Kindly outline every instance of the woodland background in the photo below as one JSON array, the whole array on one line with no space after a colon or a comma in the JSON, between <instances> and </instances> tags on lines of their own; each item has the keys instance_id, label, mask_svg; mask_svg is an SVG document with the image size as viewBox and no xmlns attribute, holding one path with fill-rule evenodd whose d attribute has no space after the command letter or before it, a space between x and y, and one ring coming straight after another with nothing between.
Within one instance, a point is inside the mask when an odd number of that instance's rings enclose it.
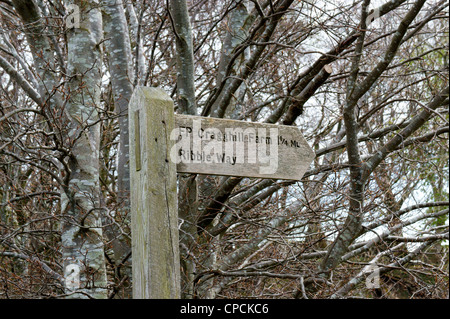
<instances>
[{"instance_id":1,"label":"woodland background","mask_svg":"<svg viewBox=\"0 0 450 319\"><path fill-rule=\"evenodd\" d=\"M50 0L0 0L0 298L131 298L131 252L127 107L136 86L160 86L174 99L177 113L299 126L317 156L301 182L179 174L179 225L183 298L448 298L449 115L448 104L448 1L434 0L329 0L94 0L72 1ZM80 270L81 288L73 292L64 286L76 269ZM378 273L379 286L366 286L367 278Z\"/></svg>"}]
</instances>

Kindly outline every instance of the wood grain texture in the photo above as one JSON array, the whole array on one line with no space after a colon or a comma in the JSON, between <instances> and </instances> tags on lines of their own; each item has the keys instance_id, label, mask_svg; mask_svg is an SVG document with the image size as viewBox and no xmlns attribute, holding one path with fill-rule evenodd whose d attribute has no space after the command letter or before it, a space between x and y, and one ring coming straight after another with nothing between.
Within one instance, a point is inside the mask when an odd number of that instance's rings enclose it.
<instances>
[{"instance_id":1,"label":"wood grain texture","mask_svg":"<svg viewBox=\"0 0 450 319\"><path fill-rule=\"evenodd\" d=\"M180 277L178 231L176 166L169 158L169 151L174 142L170 140L170 133L174 126L174 120L173 101L161 89L142 87L136 89L131 99L129 108L130 132L130 150L132 237L133 293L133 299L149 299L180 298ZM140 164L140 170L137 170L136 163ZM140 150L140 154L136 154L136 150ZM137 111L140 116L135 116ZM134 128L138 125L139 129Z\"/></svg>"},{"instance_id":2,"label":"wood grain texture","mask_svg":"<svg viewBox=\"0 0 450 319\"><path fill-rule=\"evenodd\" d=\"M182 173L193 173L217 175L249 177L294 180L300 180L314 158L315 154L306 141L298 128L293 126L278 125L193 116L175 114L175 126L178 130L171 136L176 142L171 151L171 159L177 163L177 172Z\"/></svg>"}]
</instances>

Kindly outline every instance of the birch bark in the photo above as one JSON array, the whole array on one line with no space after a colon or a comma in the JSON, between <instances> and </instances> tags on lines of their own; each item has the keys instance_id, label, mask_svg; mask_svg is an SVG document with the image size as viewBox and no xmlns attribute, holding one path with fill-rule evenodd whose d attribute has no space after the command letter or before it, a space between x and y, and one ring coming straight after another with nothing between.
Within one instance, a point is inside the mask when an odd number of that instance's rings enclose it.
<instances>
[{"instance_id":1,"label":"birch bark","mask_svg":"<svg viewBox=\"0 0 450 319\"><path fill-rule=\"evenodd\" d=\"M69 119L69 138L71 146L71 152L66 164L70 168L61 198L61 208L64 219L62 227L62 251L67 298L107 298L107 286L102 227L100 216L101 210L99 198L99 157L100 131L98 110L100 102L101 71L102 53L101 47L102 35L102 19L98 1L76 1L72 3L80 7L80 28L69 29L68 36L68 70L71 79L68 86L69 92L67 99L66 113Z\"/></svg>"},{"instance_id":2,"label":"birch bark","mask_svg":"<svg viewBox=\"0 0 450 319\"><path fill-rule=\"evenodd\" d=\"M119 206L119 212L125 221L130 222L130 175L129 152L129 135L128 112L129 102L133 92L133 87L132 82L134 77L132 65L132 58L129 31L125 15L124 5L122 0L105 0L103 3L103 17L105 44L105 50L107 55L109 67L111 85L113 94L116 113L118 114L119 132L119 136L117 178L117 186ZM122 264L128 257L131 249L130 244L124 236L117 237L119 231L113 223L105 229L105 234L112 242L112 246L114 254L114 261L117 266ZM126 263L123 272L123 277L117 279L120 280L125 277L132 278L131 269L131 264ZM128 297L131 297L131 289L127 288Z\"/></svg>"},{"instance_id":3,"label":"birch bark","mask_svg":"<svg viewBox=\"0 0 450 319\"><path fill-rule=\"evenodd\" d=\"M196 115L197 111L195 91L194 74L194 57L193 50L192 29L187 4L185 0L171 0L169 10L176 39L177 83L177 99L179 112L183 114ZM180 230L180 240L181 288L182 298L193 298L193 284L195 269L195 265L192 259L194 242L197 238L196 229L197 203L197 181L195 175L179 175L179 204L178 214L181 221Z\"/></svg>"}]
</instances>

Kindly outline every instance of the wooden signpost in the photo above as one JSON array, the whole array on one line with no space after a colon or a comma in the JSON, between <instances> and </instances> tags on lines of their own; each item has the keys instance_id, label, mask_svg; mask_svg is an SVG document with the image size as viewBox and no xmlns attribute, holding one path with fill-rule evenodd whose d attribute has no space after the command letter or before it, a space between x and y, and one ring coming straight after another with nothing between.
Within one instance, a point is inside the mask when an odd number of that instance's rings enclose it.
<instances>
[{"instance_id":1,"label":"wooden signpost","mask_svg":"<svg viewBox=\"0 0 450 319\"><path fill-rule=\"evenodd\" d=\"M180 278L178 230L176 164L171 161L168 151L173 143L170 139L170 133L174 126L173 102L163 91L153 88L138 88L134 93L129 104L130 160L132 256L133 298L138 299L171 299L180 298Z\"/></svg>"},{"instance_id":2,"label":"wooden signpost","mask_svg":"<svg viewBox=\"0 0 450 319\"><path fill-rule=\"evenodd\" d=\"M300 180L308 168L315 155L297 127L231 120L182 115L175 115L175 125L176 129L172 134L172 138L178 138L171 154L172 159L176 159L178 173L195 173L211 175L239 176L246 177L294 180Z\"/></svg>"},{"instance_id":3,"label":"wooden signpost","mask_svg":"<svg viewBox=\"0 0 450 319\"><path fill-rule=\"evenodd\" d=\"M173 114L173 102L165 92L156 88L139 87L135 90L129 104L130 162L132 230L133 298L141 299L154 298L180 298L180 274L178 241L177 172L276 179L300 180L315 156L297 127Z\"/></svg>"}]
</instances>

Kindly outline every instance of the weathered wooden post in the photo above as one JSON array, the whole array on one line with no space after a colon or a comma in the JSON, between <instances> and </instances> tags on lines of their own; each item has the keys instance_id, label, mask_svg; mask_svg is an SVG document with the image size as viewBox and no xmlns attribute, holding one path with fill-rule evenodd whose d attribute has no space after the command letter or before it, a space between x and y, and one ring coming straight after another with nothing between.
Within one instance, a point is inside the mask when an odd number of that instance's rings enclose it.
<instances>
[{"instance_id":1,"label":"weathered wooden post","mask_svg":"<svg viewBox=\"0 0 450 319\"><path fill-rule=\"evenodd\" d=\"M129 104L130 156L132 248L133 298L138 299L147 299L180 298L180 275L179 256L176 165L170 158L170 150L174 143L170 138L171 132L174 128L174 115L173 102L165 92L156 88L140 87L135 89Z\"/></svg>"},{"instance_id":2,"label":"weathered wooden post","mask_svg":"<svg viewBox=\"0 0 450 319\"><path fill-rule=\"evenodd\" d=\"M135 89L129 105L131 195L132 233L133 298L180 298L180 270L178 234L177 186L176 172L262 178L300 180L314 158L315 154L297 127L191 116L174 114L173 102L165 92L156 88L142 87Z\"/></svg>"}]
</instances>

